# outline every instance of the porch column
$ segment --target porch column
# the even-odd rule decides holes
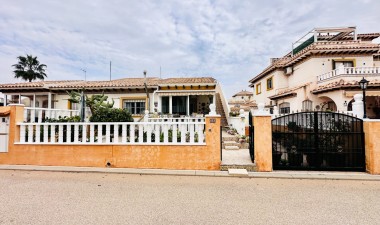
[[[52,96],[50,92],[48,94],[48,109],[51,109]]]
[[[36,96],[37,95],[33,94],[33,108],[36,108]]]
[[[162,112],[162,97],[160,96],[158,96],[157,101],[157,113]]]
[[[19,94],[19,103],[17,104],[21,104],[21,94]]]
[[[216,95],[214,92],[213,99],[212,105],[213,104],[217,105],[216,104]]]
[[[4,106],[7,106],[7,95],[5,93],[4,98]]]
[[[187,116],[191,115],[190,114],[190,103],[189,105],[190,99],[190,95],[188,95],[187,98],[186,113]]]
[[[172,96],[169,96],[169,114],[172,114]]]

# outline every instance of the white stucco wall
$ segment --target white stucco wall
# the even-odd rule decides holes
[[[258,103],[265,103],[265,105],[269,105],[270,101],[268,97],[276,94],[281,90],[288,87],[288,81],[287,77],[283,71],[274,71],[267,76],[261,79],[254,83],[255,86],[254,86],[252,90],[254,94],[253,95],[253,100],[255,100],[257,104]],[[269,90],[267,88],[267,79],[271,78],[272,76],[273,78],[273,88]],[[257,95],[256,88],[257,84],[258,84],[261,83],[261,93]]]

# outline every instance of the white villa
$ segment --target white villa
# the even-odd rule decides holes
[[[114,108],[127,108],[132,114],[135,119],[139,119],[144,115],[144,111],[147,110],[151,113],[157,112],[168,117],[202,117],[209,112],[209,105],[215,103],[218,114],[222,115],[222,120],[224,124],[228,123],[223,111],[228,110],[227,103],[224,98],[220,85],[214,78],[210,77],[178,78],[172,78],[162,79],[154,77],[148,78],[127,78],[108,81],[86,81],[78,80],[56,81],[48,81],[26,82],[10,84],[0,84],[0,91],[4,94],[6,104],[12,103],[23,104],[27,107],[35,108],[54,109],[69,109],[78,110],[78,105],[69,103],[67,91],[73,90],[78,91],[84,90],[87,95],[104,93],[108,98],[109,102],[114,101]]]
[[[229,99],[228,104],[231,110],[231,111],[235,111],[239,112],[241,108],[242,109],[245,111],[248,111],[257,107],[255,102],[253,99],[253,93],[249,91],[243,90],[233,95],[231,99]]]
[[[254,91],[253,98],[257,103],[265,103],[265,107],[271,109],[276,105],[281,113],[289,113],[293,111],[326,110],[337,111],[350,111],[354,95],[362,92],[358,83],[363,77],[370,82],[366,93],[367,113],[369,118],[380,118],[380,45],[372,41],[380,36],[380,33],[357,34],[356,27],[341,27],[339,28],[318,28],[314,29],[292,45],[292,51],[280,58],[271,59],[270,65],[248,82]]]

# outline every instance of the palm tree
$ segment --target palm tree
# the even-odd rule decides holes
[[[26,57],[22,56],[19,56],[18,59],[19,60],[18,64],[11,65],[16,69],[13,71],[15,75],[15,78],[20,78],[23,80],[31,82],[33,80],[39,79],[44,80],[45,76],[46,78],[47,76],[45,72],[45,68],[48,67],[44,64],[40,64],[40,63],[37,59],[37,57],[33,57],[32,55],[27,55]]]

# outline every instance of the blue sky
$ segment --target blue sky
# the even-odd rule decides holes
[[[17,63],[16,56],[30,54],[38,57],[41,63],[47,64],[48,80],[77,79],[84,79],[84,74],[81,69],[87,70],[87,80],[109,80],[109,62],[112,61],[112,78],[142,77],[143,70],[148,70],[148,76],[160,77],[160,66],[163,78],[174,77],[211,76],[220,81],[228,97],[243,89],[249,90],[248,81],[267,66],[270,58],[282,56],[290,50],[292,43],[314,27],[343,26],[357,26],[359,33],[372,32],[380,32],[380,1],[362,0],[351,1],[315,0],[274,0],[268,1],[236,0],[162,1],[124,1],[120,0],[100,1],[96,0],[86,1],[67,0],[63,1],[17,0],[3,1],[0,8],[0,69],[1,83],[21,82],[14,78],[11,65]]]

